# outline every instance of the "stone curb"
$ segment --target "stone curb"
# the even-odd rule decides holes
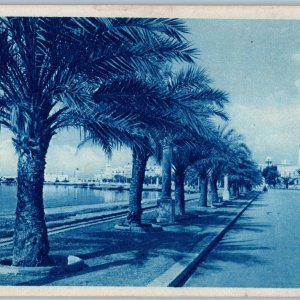
[[[140,226],[133,226],[121,224],[116,224],[114,227],[116,230],[128,232],[146,233],[153,232],[159,232],[163,230],[161,226],[156,224],[143,224]]]
[[[106,213],[98,214],[100,213],[93,213],[93,216],[87,217],[86,218],[86,214],[81,213],[82,217],[72,220],[63,220],[49,221],[45,224],[47,224],[48,234],[51,234],[52,230],[54,231],[58,229],[59,229],[59,227],[76,225],[84,222],[95,221],[106,221],[107,218],[112,219],[115,217],[119,217],[128,212],[128,204],[125,208],[115,211],[109,211]],[[0,239],[0,245],[7,245],[12,243],[12,241],[13,231],[11,231],[9,236],[4,237]],[[153,204],[156,200],[152,201],[149,200],[143,208],[143,210],[155,209],[157,206]],[[198,199],[199,198],[195,196],[188,199],[185,201],[194,201]]]
[[[128,213],[128,204],[123,206],[124,207],[115,211],[108,210],[103,212],[99,214],[99,212],[93,212],[87,213],[94,216],[84,217],[84,216],[88,214],[80,213],[77,215],[82,215],[83,217],[72,220],[59,221],[61,220],[51,221],[47,222],[47,228],[50,229],[65,225],[71,225],[76,224],[83,221],[88,221],[99,220],[109,218],[118,217],[122,214],[124,214]],[[146,210],[153,209],[157,207],[156,202],[158,200],[148,200],[143,204],[146,206],[143,206],[142,211]],[[198,196],[195,196],[188,199],[185,201],[193,201],[198,199]]]
[[[63,274],[67,273],[80,271],[82,269],[86,266],[84,262],[81,258],[75,256],[69,255],[71,256],[52,256],[58,261],[57,265],[51,266],[31,267],[27,267],[11,266],[0,262],[0,274],[23,275],[39,276],[44,275],[44,276],[49,275],[54,275]],[[64,263],[58,262],[63,259],[67,261]]]
[[[196,253],[189,253],[188,257],[183,258],[166,271],[161,275],[149,283],[146,287],[181,287],[186,281],[191,273],[199,264],[212,250],[217,244],[224,236],[230,228],[238,219],[243,213],[260,194],[258,191],[249,202],[245,204],[245,205],[229,223],[214,236],[212,240],[210,239],[213,237],[208,237],[207,241],[203,242],[203,240],[197,243],[194,247],[194,249],[200,248],[201,250]]]

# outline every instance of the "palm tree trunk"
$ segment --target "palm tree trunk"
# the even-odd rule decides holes
[[[158,223],[170,223],[174,222],[175,218],[175,201],[171,197],[171,182],[172,160],[172,146],[166,143],[163,148],[162,163],[162,188],[161,199],[158,200],[157,217],[156,219]]]
[[[223,201],[228,201],[230,200],[229,185],[228,180],[228,176],[226,173],[224,176],[224,186],[222,196]]]
[[[168,145],[166,146],[165,146],[163,150],[162,163],[162,191],[161,198],[166,199],[170,199],[171,197],[171,182],[172,162],[172,147]]]
[[[184,188],[184,181],[185,177],[184,170],[179,169],[181,168],[176,168],[175,173],[175,194],[176,210],[176,214],[179,215],[183,215],[185,212],[185,207]]]
[[[142,206],[141,206],[143,186],[145,175],[145,170],[147,162],[149,156],[145,152],[139,151],[134,149],[132,155],[133,159],[132,168],[132,177],[130,185],[129,206],[129,212],[127,218],[128,223],[130,224],[141,225]]]
[[[18,164],[17,195],[17,203],[16,216],[13,246],[13,253],[12,264],[16,266],[31,266],[29,267],[44,265],[49,262],[48,251],[49,253],[49,245],[44,213],[43,200],[43,189],[45,162],[45,155],[39,153],[27,152],[19,152]]]
[[[213,203],[215,202],[219,202],[218,189],[217,184],[217,180],[213,180]]]
[[[238,197],[239,195],[239,187],[237,182],[236,181],[233,185],[233,192],[235,197]]]
[[[199,176],[200,180],[200,201],[199,203],[201,207],[207,207],[208,205],[207,199],[208,189],[208,180],[206,175],[201,175]]]
[[[212,176],[210,176],[208,180],[208,205],[211,206],[214,204],[212,203],[218,202],[218,198],[217,185],[216,186],[217,181],[212,178]]]

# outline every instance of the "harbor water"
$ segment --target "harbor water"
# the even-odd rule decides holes
[[[102,190],[78,187],[70,185],[44,185],[44,204],[45,208],[49,208],[70,206],[94,204],[109,203],[124,201],[129,201],[129,191],[125,190]],[[17,186],[14,184],[9,185],[5,184],[0,184],[0,214],[14,214],[16,207],[17,197],[16,199],[17,190]],[[157,191],[143,191],[143,199],[158,199],[161,193]]]

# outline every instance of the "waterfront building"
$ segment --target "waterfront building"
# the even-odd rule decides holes
[[[94,180],[98,182],[102,182],[105,177],[104,174],[104,170],[102,169],[100,169],[99,173],[94,175]]]
[[[104,178],[108,179],[112,179],[113,177],[112,172],[112,168],[110,164],[108,163],[105,167],[104,174]]]
[[[103,175],[103,178],[101,175],[101,179],[105,178],[106,179],[112,179],[116,176],[121,176],[127,178],[131,178],[132,174],[132,167],[131,163],[129,163],[123,166],[117,167],[113,167],[108,163],[105,168]]]
[[[300,169],[300,165],[295,165],[291,164],[288,160],[284,160],[279,163],[273,163],[270,159],[270,157],[268,157],[265,162],[265,163],[260,165],[261,170],[262,170],[266,167],[275,165],[277,167],[278,173],[279,173],[281,177],[298,177],[299,175],[297,170]]]
[[[299,178],[299,174],[298,171],[300,168],[300,145],[299,143],[298,150],[298,163],[295,165],[291,164],[289,161],[285,160],[278,164],[277,163],[278,171],[282,177],[288,177],[295,178]]]
[[[160,165],[150,165],[146,167],[145,176],[147,176],[152,177],[161,176],[162,170]]]
[[[281,177],[299,178],[300,177],[298,171],[299,169],[300,171],[300,146],[299,144],[298,155],[298,162],[297,164],[293,164],[289,161],[287,160],[283,160],[279,163],[273,163],[271,157],[267,157],[264,164],[260,166],[263,168],[262,169],[268,166],[276,165],[277,167],[277,169]]]
[[[101,170],[94,178],[98,181],[102,181],[104,178],[107,179],[114,179],[115,176],[121,176],[126,178],[129,179],[132,177],[132,165],[131,163],[127,163],[126,165],[118,167],[113,167],[108,163],[105,167],[104,171]],[[145,172],[145,176],[152,177],[157,177],[161,176],[161,166],[157,165],[147,165]]]
[[[281,177],[298,177],[299,175],[297,170],[300,169],[300,166],[298,165],[293,165],[288,161],[285,160],[278,164],[277,163],[277,168],[279,173]]]
[[[46,174],[45,173],[44,180],[46,182],[69,182],[69,177],[68,175],[63,173],[59,174],[55,174],[50,173]]]
[[[0,181],[6,183],[16,183],[17,181],[17,177],[15,176],[2,176],[1,178],[0,176]]]

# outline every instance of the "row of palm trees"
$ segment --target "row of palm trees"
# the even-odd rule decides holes
[[[47,152],[52,137],[64,127],[74,127],[83,131],[83,143],[90,142],[98,144],[109,156],[115,147],[126,145],[132,149],[133,168],[130,192],[128,223],[140,225],[141,221],[141,199],[146,163],[150,156],[155,155],[162,163],[162,198],[169,199],[171,195],[171,168],[175,168],[176,200],[179,215],[184,213],[184,176],[193,170],[201,179],[201,190],[202,204],[206,206],[206,185],[211,195],[216,191],[216,184],[222,174],[230,174],[230,179],[238,190],[241,185],[249,187],[257,182],[257,171],[249,150],[235,133],[218,128],[215,124],[215,119],[228,120],[223,108],[228,99],[226,93],[213,88],[204,70],[196,66],[197,52],[185,38],[189,31],[183,21],[178,19],[118,18],[47,18],[9,17],[0,19],[0,123],[12,131],[14,144],[18,157],[17,202],[12,264],[18,266],[39,266],[49,264],[49,245],[44,215],[43,196],[43,186]]]

